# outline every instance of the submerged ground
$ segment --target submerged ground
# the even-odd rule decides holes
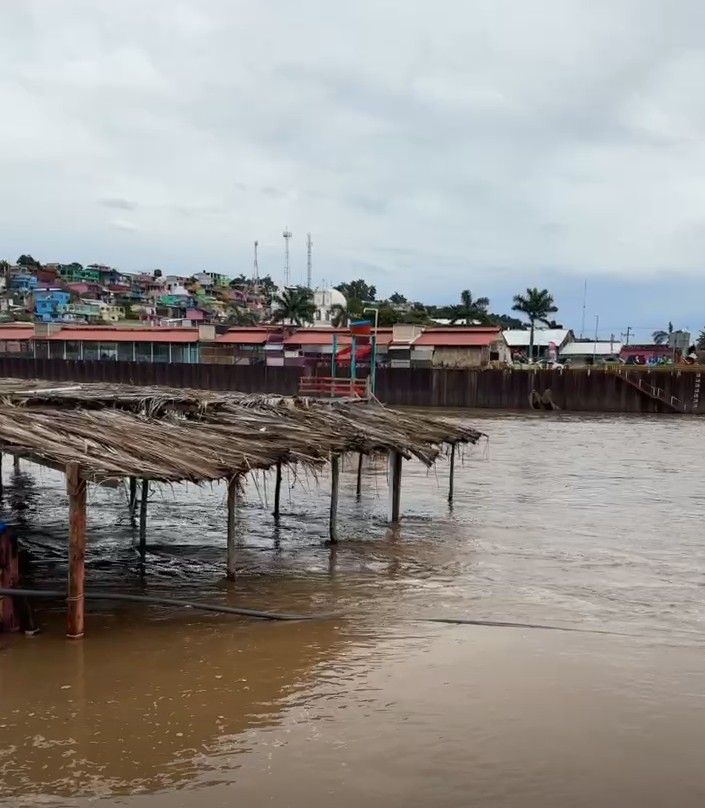
[[[275,530],[268,509],[272,482],[249,483],[241,510],[241,576],[234,584],[224,582],[224,488],[165,488],[154,494],[150,507],[147,591],[281,610],[336,611],[344,617],[319,623],[265,624],[212,615],[106,604],[91,608],[84,643],[65,642],[62,610],[44,610],[39,638],[0,637],[0,803],[154,807],[260,805],[304,807],[327,797],[340,808],[388,806],[663,806],[702,806],[705,796],[702,750],[705,746],[705,571],[703,453],[705,426],[697,419],[504,415],[471,419],[491,436],[490,446],[473,448],[456,474],[456,499],[451,512],[446,503],[447,465],[429,473],[418,464],[405,466],[402,530],[391,534],[383,523],[387,506],[386,469],[380,464],[366,467],[363,500],[354,502],[355,463],[343,473],[339,548],[326,548],[327,481],[289,477],[282,524]],[[36,586],[63,586],[66,512],[61,476],[29,465],[15,478],[5,463],[5,510],[44,559],[35,569]],[[122,489],[91,491],[88,582],[105,590],[141,591]],[[582,631],[438,625],[420,618],[446,616],[569,627]]]

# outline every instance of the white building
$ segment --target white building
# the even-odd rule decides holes
[[[534,358],[543,358],[547,351],[550,344],[554,343],[559,354],[565,346],[572,342],[574,338],[571,329],[552,329],[536,327],[534,331]],[[520,351],[528,357],[531,335],[530,328],[525,329],[510,329],[503,332],[507,343],[512,352]]]
[[[597,364],[615,364],[620,362],[619,358],[623,343],[615,341],[588,341],[586,342],[573,342],[566,345],[559,353],[560,361],[567,362],[575,367]]]
[[[316,309],[314,320],[314,325],[329,325],[339,309],[347,309],[347,301],[344,295],[340,291],[333,288],[327,288],[325,289],[316,289],[313,296]]]

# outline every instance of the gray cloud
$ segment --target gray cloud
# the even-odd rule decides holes
[[[121,198],[106,198],[98,200],[98,204],[104,207],[121,210],[130,211],[136,210],[138,206],[136,202]]]
[[[0,99],[7,124],[0,129],[0,170],[6,192],[0,195],[0,225],[8,254],[29,250],[46,260],[82,257],[129,266],[174,264],[175,271],[207,259],[234,273],[249,269],[252,240],[272,246],[262,254],[263,270],[281,273],[281,230],[286,223],[294,231],[293,262],[305,265],[304,232],[314,232],[316,273],[331,280],[365,269],[384,291],[403,288],[412,297],[453,297],[466,286],[491,294],[498,272],[504,285],[539,283],[544,270],[579,279],[588,271],[625,280],[676,268],[686,277],[701,271],[702,174],[705,169],[705,101],[699,88],[705,65],[705,7],[694,0],[666,4],[659,0],[454,0],[397,2],[364,0],[343,6],[314,0],[231,3],[225,0],[96,3],[89,0],[0,4]],[[105,228],[103,207],[131,214]],[[139,240],[120,233],[139,230]]]

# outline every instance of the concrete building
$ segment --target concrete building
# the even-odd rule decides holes
[[[551,329],[536,327],[534,333],[534,359],[544,359],[551,343],[555,344],[558,354],[568,344],[574,341],[573,331],[566,329]],[[506,341],[513,355],[522,354],[529,358],[530,341],[531,333],[529,328],[525,329],[510,329],[503,332]]]
[[[511,353],[500,326],[470,326],[472,327],[426,328],[413,342],[411,361],[413,366],[423,366],[453,368],[474,368],[486,366],[493,362],[503,362],[507,363],[511,361]]]
[[[603,364],[616,364],[620,362],[620,353],[622,349],[622,343],[614,341],[578,341],[566,344],[559,353],[559,361],[572,367],[582,367]]]

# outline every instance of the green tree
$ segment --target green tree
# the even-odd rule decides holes
[[[514,296],[512,310],[520,312],[526,316],[530,323],[529,359],[533,358],[534,348],[535,326],[536,322],[548,324],[550,314],[557,313],[558,309],[554,303],[554,299],[547,289],[540,290],[535,287],[526,289],[526,294],[518,294]]]
[[[490,313],[488,316],[488,324],[500,326],[503,329],[522,329],[524,325],[522,321],[518,318],[503,314],[501,315]]]
[[[394,292],[389,298],[389,302],[395,305],[403,305],[408,302],[406,297],[398,292]]]
[[[401,316],[401,322],[411,324],[417,324],[422,325],[428,323],[430,318],[427,308],[421,302],[414,302],[408,311],[403,312]]]
[[[235,326],[242,326],[255,325],[259,322],[256,313],[244,306],[235,304],[231,304],[226,311],[224,320],[225,324]]]
[[[7,275],[11,265],[10,264],[6,259],[2,259],[1,261],[0,259],[0,275]]]
[[[300,326],[313,322],[316,311],[311,290],[301,287],[297,287],[283,290],[274,300],[273,322],[288,322]]]
[[[696,342],[696,346],[697,350],[701,351],[705,351],[705,328],[703,328],[700,333],[698,337]]]
[[[25,254],[21,254],[17,260],[17,264],[21,266],[28,267],[37,267],[41,266],[39,262],[34,259],[31,255]]]
[[[377,320],[378,326],[384,326],[388,327],[403,322],[404,315],[395,308],[385,301],[379,305],[378,309]]]
[[[341,327],[348,327],[351,318],[350,313],[347,307],[340,304],[334,304],[331,308],[331,325],[336,328]]]
[[[453,324],[462,322],[466,325],[471,325],[473,322],[488,323],[488,307],[490,302],[487,297],[481,297],[473,300],[471,290],[465,290],[461,292],[461,304],[450,307],[451,313],[450,319]]]
[[[339,291],[345,296],[349,303],[352,300],[360,301],[362,303],[370,302],[375,300],[377,291],[375,285],[370,285],[362,279],[358,279],[347,283],[342,283],[335,287]]]

